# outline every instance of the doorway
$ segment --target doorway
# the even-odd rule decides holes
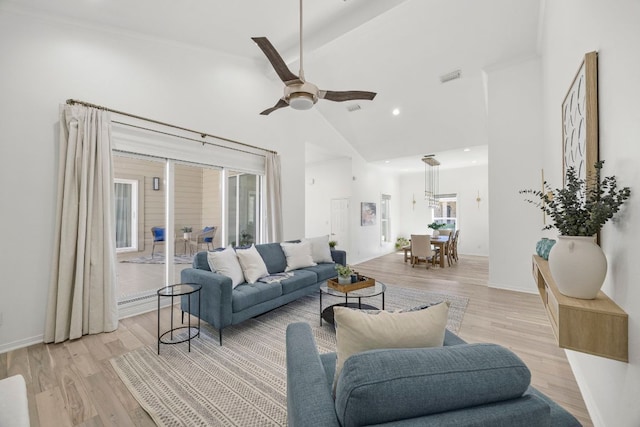
[[[330,225],[331,229],[330,240],[337,241],[337,248],[348,252],[350,247],[349,218],[349,199],[345,198],[331,199],[331,223]]]

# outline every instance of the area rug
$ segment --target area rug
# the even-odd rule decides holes
[[[123,263],[151,264],[165,264],[165,255],[161,253],[162,254],[156,254],[155,253],[153,257],[149,256],[143,256],[135,258],[120,261]],[[174,255],[174,264],[191,264],[193,261],[193,255]]]
[[[335,333],[333,327],[325,322],[319,324],[319,296],[315,294],[300,299],[263,315],[223,330],[223,346],[218,345],[218,332],[206,324],[202,323],[201,336],[191,341],[191,353],[187,352],[187,344],[162,345],[160,357],[155,346],[146,346],[110,360],[116,372],[140,404],[159,426],[286,426],[286,388],[285,331],[288,324],[295,322],[307,322],[311,325],[320,353],[335,351]],[[447,327],[455,333],[459,330],[468,302],[467,298],[390,286],[385,295],[385,309],[409,308],[428,303],[451,302]],[[342,298],[323,296],[323,307],[340,302]],[[366,301],[372,304],[380,304],[377,296]]]

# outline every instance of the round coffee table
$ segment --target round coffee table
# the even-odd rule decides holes
[[[322,319],[333,325],[334,323],[334,315],[333,308],[336,306],[341,306],[362,309],[372,309],[376,310],[380,308],[371,305],[362,303],[362,298],[368,298],[381,295],[382,301],[382,305],[381,309],[385,309],[385,299],[384,294],[387,288],[383,282],[376,281],[374,286],[359,289],[345,293],[337,290],[328,286],[326,281],[320,287],[320,324],[322,327]],[[344,302],[331,305],[323,309],[322,304],[323,294],[344,298]],[[357,302],[349,302],[349,299],[357,299]]]

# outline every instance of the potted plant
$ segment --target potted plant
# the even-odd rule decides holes
[[[350,266],[347,265],[337,264],[336,263],[335,268],[338,274],[338,283],[341,284],[347,284],[351,283],[351,276],[353,273],[353,271]]]
[[[435,222],[428,224],[428,226],[427,227],[433,230],[432,236],[438,236],[439,232],[439,230],[446,227],[448,225],[445,223],[440,223]]]
[[[396,250],[399,250],[406,246],[408,246],[410,242],[409,241],[407,238],[401,237],[397,237],[397,239],[395,245]]]
[[[334,250],[338,243],[337,241],[333,240],[332,240],[328,242],[329,244],[330,249],[333,250]]]
[[[189,240],[191,238],[192,228],[193,227],[187,226],[186,226],[181,229],[183,233],[183,237],[185,240]]]
[[[607,263],[603,250],[595,243],[595,237],[605,223],[614,217],[624,203],[630,196],[631,192],[629,187],[618,188],[615,176],[601,177],[601,171],[605,161],[597,161],[595,165],[595,174],[585,179],[579,178],[573,166],[567,169],[565,187],[561,189],[552,189],[544,182],[544,190],[521,190],[520,193],[533,196],[535,200],[525,199],[548,214],[553,222],[542,229],[556,228],[559,232],[558,243],[553,246],[549,254],[549,267],[560,292],[568,296],[585,299],[595,299],[606,275]]]

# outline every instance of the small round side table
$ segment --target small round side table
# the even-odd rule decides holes
[[[177,284],[158,289],[157,293],[158,297],[157,325],[158,349],[158,356],[160,353],[160,344],[176,344],[184,342],[188,342],[188,350],[190,353],[191,343],[191,339],[200,336],[200,320],[199,316],[197,326],[191,327],[191,298],[194,294],[198,296],[198,313],[200,313],[200,291],[203,285],[197,284]],[[188,322],[187,326],[182,326],[174,327],[173,315],[174,301],[174,297],[187,296],[188,304]],[[160,329],[160,302],[162,297],[171,297],[171,307],[170,311],[171,323],[170,329],[161,334]],[[177,332],[186,328],[186,336]]]

